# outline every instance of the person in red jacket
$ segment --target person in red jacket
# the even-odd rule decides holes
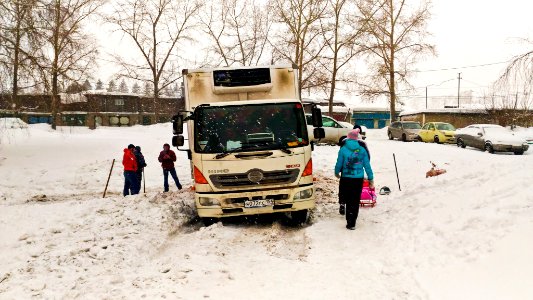
[[[126,196],[130,194],[133,195],[138,194],[139,190],[137,177],[136,172],[138,167],[137,164],[137,160],[134,153],[136,147],[132,144],[130,144],[127,149],[124,149],[124,153],[122,163],[124,167],[124,173],[125,181],[124,186],[123,195]]]
[[[164,192],[169,192],[168,178],[168,174],[170,173],[175,182],[178,189],[181,190],[182,186],[180,183],[175,170],[174,163],[176,160],[176,156],[174,152],[170,148],[169,144],[165,143],[163,146],[164,150],[160,152],[158,159],[163,169],[164,179]]]

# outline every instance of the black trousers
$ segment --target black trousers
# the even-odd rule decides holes
[[[358,215],[361,195],[363,184],[363,178],[351,178],[341,177],[339,187],[339,203],[346,205],[346,215],[347,225],[351,227],[355,226]]]

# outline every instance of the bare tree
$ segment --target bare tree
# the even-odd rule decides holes
[[[492,86],[492,93],[484,97],[484,102],[487,113],[501,125],[526,124],[531,123],[531,118],[533,106],[533,51],[529,51],[513,58],[498,79]]]
[[[52,128],[55,129],[57,124],[57,116],[60,110],[60,101],[59,94],[61,81],[78,81],[88,74],[94,64],[97,52],[96,45],[89,35],[82,30],[84,24],[97,10],[103,4],[103,0],[40,0],[42,5],[41,18],[44,23],[45,34],[49,47],[48,55],[47,59],[48,63],[45,68],[50,77],[50,81],[45,82],[45,86],[52,96]]]
[[[41,53],[42,41],[39,37],[36,19],[37,4],[36,0],[6,0],[0,2],[0,66],[3,70],[4,75],[3,78],[10,78],[11,92],[12,102],[16,108],[21,107],[17,96],[22,89],[34,87],[39,84],[36,68],[33,67],[37,62]],[[21,85],[21,80],[27,81],[26,85]]]
[[[112,14],[107,17],[107,21],[115,25],[118,31],[122,33],[132,41],[142,58],[138,63],[133,63],[116,54],[115,61],[122,67],[123,72],[119,75],[136,80],[149,81],[153,86],[154,109],[157,120],[158,112],[156,105],[157,100],[164,89],[180,78],[181,74],[177,69],[178,57],[180,42],[192,39],[188,34],[193,26],[192,22],[200,7],[200,3],[196,0],[124,0],[117,3]]]
[[[364,22],[363,30],[366,38],[360,45],[368,55],[370,75],[358,80],[362,87],[362,95],[371,98],[383,95],[389,95],[391,120],[395,118],[397,97],[396,91],[399,84],[410,86],[408,79],[410,75],[409,67],[424,55],[434,54],[434,46],[423,42],[428,35],[426,28],[427,23],[431,16],[430,9],[430,0],[421,0],[420,6],[415,8],[411,7],[406,0],[377,0],[360,0],[358,6]]]
[[[250,0],[225,0],[221,1],[213,1],[205,6],[200,17],[200,21],[203,25],[203,31],[213,40],[213,45],[209,45],[210,49],[215,54],[217,61],[216,66],[222,64],[226,66],[230,66],[235,64],[243,66],[257,65],[262,63],[269,58],[265,58],[265,53],[268,46],[269,33],[272,26],[272,19],[267,8],[267,5],[260,1]]]
[[[328,71],[329,79],[328,85],[324,85],[325,91],[329,97],[329,115],[333,114],[333,101],[338,82],[351,82],[350,74],[344,74],[344,69],[349,66],[351,61],[360,53],[360,49],[355,42],[359,39],[362,33],[360,22],[364,22],[364,20],[358,20],[357,15],[357,8],[354,1],[348,0],[327,0],[328,13],[329,17],[321,21],[322,25],[322,32],[324,36],[324,40],[327,46],[324,57],[323,69]]]
[[[298,85],[300,94],[302,89],[308,89],[320,87],[330,82],[319,61],[326,46],[323,37],[320,24],[320,20],[326,17],[326,9],[327,5],[325,0],[273,0],[271,11],[275,14],[276,21],[278,26],[276,35],[273,39],[272,43],[274,59],[284,60],[296,65],[299,69],[300,73]]]

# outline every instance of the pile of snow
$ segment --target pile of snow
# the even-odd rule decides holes
[[[23,121],[19,118],[7,117],[3,117],[5,118],[0,118],[0,130],[3,129],[21,129],[28,128],[28,125]]]
[[[312,213],[310,224],[297,228],[289,226],[282,216],[227,220],[205,228],[197,219],[191,190],[190,165],[185,152],[178,152],[177,172],[185,189],[179,191],[171,185],[171,193],[162,193],[162,172],[156,158],[164,143],[171,141],[171,124],[112,128],[100,127],[95,130],[65,127],[55,132],[42,123],[25,130],[12,131],[9,142],[0,144],[0,298],[105,298],[238,299],[253,297],[257,299],[418,299],[527,299],[533,292],[533,240],[529,237],[533,231],[533,194],[530,187],[533,180],[533,149],[523,155],[491,154],[470,148],[462,149],[457,146],[389,141],[385,129],[367,131],[367,141],[370,150],[377,188],[386,185],[393,191],[389,196],[379,196],[376,208],[361,208],[355,232],[346,230],[344,218],[338,214],[337,196],[338,180],[332,175],[338,146],[316,146],[313,155],[314,174],[317,179],[317,207]],[[148,165],[146,171],[146,194],[122,197],[123,178],[121,164],[122,150],[130,143],[141,146]],[[447,170],[446,174],[426,179],[424,174],[431,166],[430,161]],[[116,159],[106,198],[102,195],[113,159]],[[398,188],[393,153],[396,159],[402,190]]]

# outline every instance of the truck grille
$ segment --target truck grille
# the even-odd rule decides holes
[[[225,174],[220,174],[212,175],[209,177],[215,187],[219,188],[232,187],[243,187],[263,185],[270,185],[291,183],[296,180],[300,170],[298,169],[290,169],[286,170],[266,171],[262,172],[263,176],[261,180],[254,182],[250,181],[248,176],[250,172],[243,173]],[[255,169],[250,171],[257,171]]]

